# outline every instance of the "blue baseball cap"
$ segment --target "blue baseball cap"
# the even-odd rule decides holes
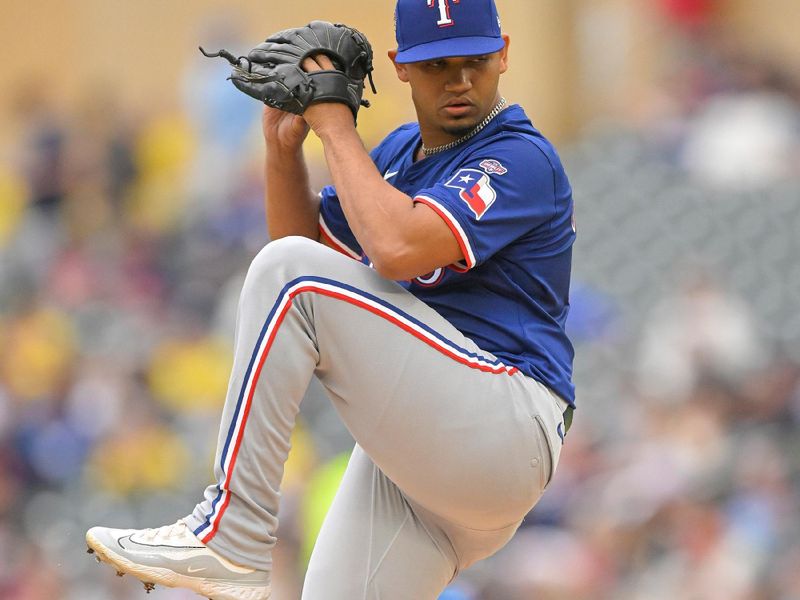
[[[398,0],[395,12],[395,24],[398,53],[396,59],[397,63],[409,63],[458,56],[472,56],[495,53],[504,47],[504,41],[501,36],[500,22],[494,0]]]

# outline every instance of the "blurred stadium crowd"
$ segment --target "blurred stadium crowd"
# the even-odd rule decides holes
[[[496,556],[461,575],[443,597],[449,600],[797,600],[800,596],[800,169],[800,95],[773,67],[703,48],[704,62],[685,61],[642,123],[595,126],[561,149],[576,195],[578,229],[570,326],[576,345],[579,406],[557,476],[512,543]],[[197,64],[180,114],[125,115],[109,96],[68,114],[33,92],[19,95],[12,146],[3,148],[0,182],[0,598],[89,600],[141,598],[142,587],[95,564],[84,552],[83,534],[90,525],[157,526],[187,514],[209,480],[219,413],[227,384],[236,302],[248,261],[267,241],[263,215],[259,107],[234,92],[212,66]],[[296,598],[311,545],[352,443],[316,385],[307,396],[287,471],[275,581],[278,600]],[[190,598],[192,594],[156,589],[152,598]],[[324,166],[312,151],[315,182],[324,180]]]

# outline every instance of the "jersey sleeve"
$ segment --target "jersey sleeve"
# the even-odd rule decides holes
[[[350,228],[340,204],[339,199],[333,186],[326,186],[320,193],[320,209],[319,222],[320,236],[340,252],[356,260],[361,260],[363,252]]]
[[[464,261],[450,266],[456,270],[468,270],[483,263],[498,251],[537,228],[544,227],[561,211],[572,210],[569,206],[561,206],[557,196],[555,168],[547,154],[535,144],[525,139],[510,138],[493,143],[471,154],[438,183],[415,194],[414,201],[428,206],[442,218],[454,234],[464,255]]]

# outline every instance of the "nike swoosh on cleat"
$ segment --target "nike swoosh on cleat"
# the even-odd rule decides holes
[[[199,567],[195,568],[191,566],[190,565],[187,569],[188,573],[195,573],[203,571],[207,570],[206,569],[206,567]]]

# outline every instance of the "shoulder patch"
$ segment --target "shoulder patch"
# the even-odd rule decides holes
[[[475,215],[476,219],[480,220],[496,200],[497,195],[494,189],[492,188],[490,179],[488,175],[476,169],[468,168],[464,168],[459,170],[445,185],[448,187],[460,190],[459,196],[469,207]]]
[[[503,166],[499,161],[492,159],[488,159],[480,162],[480,167],[488,174],[493,174],[504,175],[508,173],[508,169]]]

